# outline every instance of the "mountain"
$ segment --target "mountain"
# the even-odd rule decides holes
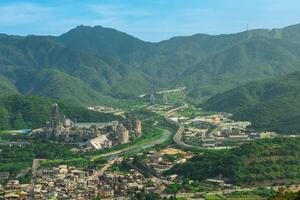
[[[192,158],[185,163],[176,165],[165,173],[168,174],[177,174],[180,176],[194,180],[201,181],[208,179],[214,179],[221,176],[225,182],[241,186],[262,186],[279,184],[286,185],[299,182],[300,175],[299,170],[299,158],[300,138],[275,138],[277,139],[258,140],[252,143],[243,144],[242,146],[224,151],[206,151],[199,155]]]
[[[153,92],[158,90],[183,86],[188,86],[188,96],[195,99],[207,98],[217,93],[231,89],[238,85],[249,81],[273,77],[278,77],[299,70],[300,64],[300,24],[279,29],[266,30],[262,29],[232,34],[213,35],[197,34],[192,36],[176,37],[156,43],[146,42],[120,31],[99,26],[91,27],[81,25],[57,37],[51,36],[29,36],[23,37],[0,34],[0,78],[6,81],[0,84],[0,89],[9,87],[9,94],[19,93],[29,95],[39,95],[61,99],[71,99],[86,104],[95,104],[103,102],[107,97],[120,98],[134,98],[140,94]],[[44,90],[41,86],[45,86]]]
[[[212,97],[205,102],[201,106],[208,110],[223,111],[233,113],[233,118],[237,120],[247,120],[251,121],[254,128],[261,130],[275,131],[283,133],[299,133],[300,131],[300,72],[296,72],[280,78],[274,78],[252,82],[242,85],[223,93],[218,94]]]
[[[100,55],[114,58],[125,61],[128,57],[133,56],[132,54],[138,51],[142,51],[148,48],[152,44],[143,41],[139,39],[125,33],[109,28],[105,28],[101,26],[90,27],[81,25],[77,27],[58,37],[58,41],[67,46],[76,50],[96,55]]]
[[[15,94],[18,94],[18,90],[16,88],[6,77],[0,76],[0,96],[7,96]]]

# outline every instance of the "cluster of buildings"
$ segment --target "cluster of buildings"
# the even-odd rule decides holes
[[[1,191],[3,194],[2,198],[7,199],[24,199],[22,200],[33,199],[39,200],[46,199],[73,199],[84,200],[91,199],[98,197],[105,199],[129,199],[129,195],[136,194],[141,192],[146,193],[162,193],[165,188],[165,185],[155,178],[147,178],[143,175],[137,169],[131,168],[125,171],[113,171],[111,166],[120,164],[123,160],[123,158],[116,158],[115,160],[109,161],[101,170],[91,169],[80,169],[65,165],[45,169],[39,169],[36,175],[30,184],[20,184],[18,180],[10,180],[5,187],[0,187],[0,200],[1,198]]]
[[[240,121],[236,122],[229,119],[229,115],[225,113],[214,114],[216,115],[202,116],[197,116],[193,118],[189,118],[183,119],[180,118],[180,115],[174,117],[178,120],[181,119],[183,123],[187,127],[184,132],[183,138],[187,143],[191,143],[198,146],[199,145],[204,148],[221,148],[230,146],[234,146],[246,142],[248,142],[258,137],[257,134],[253,134],[247,129],[252,123],[245,121]]]
[[[104,148],[108,148],[116,145],[123,144],[127,143],[134,140],[142,135],[142,124],[140,120],[133,116],[130,117],[124,122],[113,121],[109,123],[80,123],[74,122],[70,119],[65,116],[61,117],[59,111],[59,107],[57,104],[53,104],[50,109],[50,121],[47,122],[45,127],[39,129],[33,130],[33,136],[38,137],[44,137],[50,139],[58,140],[68,142],[82,142],[83,149],[88,150],[94,149],[97,150]]]
[[[127,158],[117,157],[97,167],[78,168],[65,165],[37,169],[30,184],[20,184],[18,180],[11,180],[2,188],[0,184],[0,198],[9,199],[20,199],[24,200],[31,199],[71,199],[86,200],[98,197],[102,199],[130,199],[140,193],[156,193],[164,196],[168,196],[167,192],[169,187],[175,183],[181,184],[183,180],[175,174],[165,176],[161,175],[164,171],[179,163],[183,163],[194,155],[178,149],[171,148],[167,148],[159,151],[150,151],[137,154],[134,158],[132,157]],[[224,185],[224,181],[218,179],[216,180],[206,180],[212,185],[216,184],[220,185]],[[136,164],[135,159],[139,160],[140,164]],[[190,185],[193,181],[189,181]]]
[[[257,133],[252,131],[248,128],[251,124],[251,122],[245,121],[234,121],[229,119],[230,115],[226,113],[219,113],[221,114],[206,116],[201,116],[193,118],[189,118],[181,119],[179,115],[172,117],[178,120],[182,119],[182,123],[186,125],[183,137],[184,141],[205,148],[228,148],[234,146],[257,139],[274,137],[277,135],[272,132],[263,132]]]
[[[172,148],[168,148],[162,150],[158,152],[154,151],[150,151],[144,155],[148,158],[149,158],[145,165],[159,174],[164,173],[162,172],[166,171],[171,168],[175,165],[177,164],[184,163],[188,160],[187,159],[191,158],[193,155],[189,153],[187,153],[181,150]],[[167,178],[170,180],[173,180],[173,176]]]
[[[207,137],[206,135],[202,135],[201,140],[202,146],[207,148],[212,147],[220,146],[224,146],[224,144],[233,145],[240,144],[242,143],[251,141],[251,139],[253,139],[246,128],[252,124],[249,122],[225,122],[223,123],[219,123],[218,128],[213,131],[212,134]]]

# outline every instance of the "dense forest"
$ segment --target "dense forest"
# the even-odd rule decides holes
[[[4,97],[0,98],[0,130],[15,129],[32,128],[36,128],[44,126],[47,121],[49,121],[50,113],[50,106],[55,102],[59,104],[60,110],[61,115],[65,115],[70,118],[74,120],[75,119],[79,122],[105,122],[115,120],[119,118],[111,114],[106,114],[92,111],[88,110],[84,107],[75,103],[60,100],[56,101],[47,98],[34,96],[30,96],[12,95],[13,96]]]
[[[289,75],[279,78],[268,79],[249,83],[220,94],[214,96],[209,99],[203,104],[201,106],[209,110],[230,112],[234,114],[233,117],[236,120],[250,120],[253,127],[259,130],[265,130],[276,131],[282,133],[300,133],[300,72],[296,72]]]
[[[46,96],[52,98],[76,101],[85,105],[108,101],[110,97],[117,98],[133,98],[141,94],[148,93],[159,90],[181,86],[187,86],[189,97],[195,99],[207,97],[232,88],[248,81],[271,77],[276,77],[290,73],[300,69],[300,24],[279,29],[266,30],[268,29],[251,30],[234,34],[211,35],[201,34],[196,34],[192,36],[175,37],[168,40],[155,43],[146,42],[120,31],[99,26],[92,27],[86,26],[79,26],[59,36],[12,36],[0,33],[0,95],[15,94]]]
[[[252,143],[245,144],[237,148],[224,151],[207,151],[200,155],[194,157],[184,164],[179,164],[170,169],[166,174],[176,174],[195,180],[202,181],[209,178],[223,177],[226,182],[241,185],[257,185],[261,186],[265,184],[282,183],[288,183],[299,182],[300,178],[300,138],[277,138],[275,139],[259,140]]]

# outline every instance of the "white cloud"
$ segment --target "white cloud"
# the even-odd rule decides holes
[[[39,6],[39,5],[28,3],[16,3],[14,4],[1,5],[0,8],[0,24],[3,25],[14,25],[23,24],[21,25],[28,24],[38,22],[40,22],[46,18],[48,18],[51,14],[53,10],[52,8]]]
[[[87,5],[87,8],[91,11],[102,16],[103,17],[115,17],[134,16],[149,16],[151,13],[147,10],[131,8],[123,5],[117,5],[99,4],[95,4],[93,5]]]

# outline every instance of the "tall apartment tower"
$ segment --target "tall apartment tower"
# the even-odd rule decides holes
[[[135,121],[135,129],[134,129],[136,137],[140,137],[142,134],[142,127],[141,120],[137,119]]]
[[[56,103],[52,105],[50,109],[51,116],[50,117],[50,127],[54,129],[59,127],[59,108],[57,103]]]

